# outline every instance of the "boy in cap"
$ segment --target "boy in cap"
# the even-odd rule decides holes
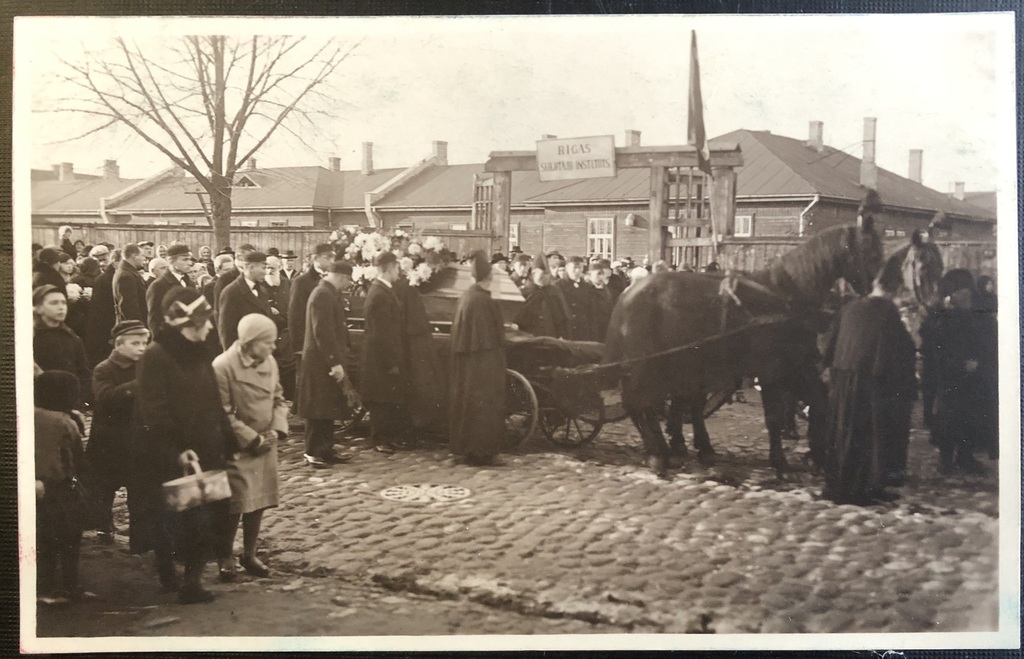
[[[68,310],[67,297],[56,286],[45,285],[35,288],[32,296],[35,323],[33,342],[34,361],[45,371],[54,370],[66,371],[76,376],[79,382],[78,391],[83,399],[89,400],[89,385],[91,374],[83,342],[65,322]],[[76,409],[81,409],[81,400],[75,404]]]
[[[95,407],[86,454],[93,480],[93,495],[98,515],[98,537],[102,543],[113,543],[113,526],[112,506],[117,489],[128,485],[132,466],[130,457],[133,409],[135,404],[136,366],[149,344],[150,332],[140,320],[124,320],[117,323],[110,333],[113,347],[109,357],[97,365],[92,374],[92,385]]]

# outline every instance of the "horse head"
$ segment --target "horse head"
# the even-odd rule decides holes
[[[915,230],[912,235],[910,243],[907,247],[902,266],[904,286],[908,292],[912,293],[915,301],[921,307],[927,309],[935,306],[939,301],[939,283],[943,274],[944,266],[941,252],[938,247],[931,239],[931,234],[922,234],[920,230]]]
[[[870,292],[874,278],[881,269],[885,261],[883,243],[874,226],[874,216],[870,210],[862,208],[858,216],[858,224],[846,228],[846,248],[840,264],[840,275],[857,293],[863,295]]]

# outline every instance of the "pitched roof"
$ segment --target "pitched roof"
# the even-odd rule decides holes
[[[843,199],[860,200],[863,195],[860,179],[861,159],[826,145],[820,153],[801,140],[772,134],[766,131],[739,129],[715,139],[738,141],[743,155],[744,166],[738,169],[737,196],[771,196],[816,194]],[[994,214],[972,204],[954,198],[878,166],[877,189],[884,205],[925,210],[994,221]]]
[[[138,179],[127,179],[95,178],[91,177],[87,179],[67,181],[51,180],[33,180],[31,187],[32,209],[34,213],[89,212],[98,213],[100,199],[116,193],[134,183]]]
[[[318,166],[299,166],[239,171],[236,177],[236,182],[245,177],[254,183],[256,187],[234,187],[232,194],[232,207],[241,210],[248,208],[330,208],[363,207],[365,193],[375,188],[402,170],[398,169],[381,170],[364,177],[360,171],[334,171]],[[201,211],[200,199],[193,193],[201,188],[193,177],[182,177],[163,181],[118,204],[116,210],[122,212],[185,210]]]

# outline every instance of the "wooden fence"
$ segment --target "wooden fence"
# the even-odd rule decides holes
[[[215,246],[212,229],[204,227],[147,226],[125,226],[102,224],[75,224],[74,229],[74,239],[80,238],[89,244],[107,242],[119,247],[128,244],[149,240],[158,245],[167,245],[177,240],[191,247],[194,252],[202,245],[210,246],[215,254],[219,246]],[[265,250],[276,246],[281,252],[290,249],[299,255],[311,252],[316,244],[328,241],[331,231],[310,227],[280,228],[253,228],[232,229],[231,239],[233,248],[248,243]],[[57,243],[57,226],[32,226],[33,241],[44,245]]]
[[[722,244],[722,252],[719,259],[721,264],[741,271],[752,272],[765,268],[771,261],[801,244],[802,240],[795,238],[762,238],[739,242],[728,241]],[[986,275],[995,277],[996,273],[996,243],[992,241],[951,241],[941,240],[936,242],[942,254],[945,269],[965,268],[971,271],[975,276]],[[886,254],[890,253],[906,245],[907,239],[885,240]]]
[[[205,227],[145,226],[126,226],[102,224],[79,224],[75,227],[75,236],[91,244],[103,241],[119,246],[147,240],[166,245],[177,240],[189,245],[195,252],[201,244],[214,247],[212,230]],[[778,238],[763,237],[740,241],[730,240],[723,242],[719,261],[722,265],[749,272],[763,269],[774,259],[801,244],[802,240],[794,237]],[[274,246],[283,251],[290,249],[300,255],[311,252],[316,244],[327,241],[331,231],[310,227],[278,228],[253,228],[232,230],[232,246],[250,243],[264,250]],[[995,241],[945,241],[939,240],[937,244],[941,250],[946,268],[967,268],[977,275],[996,275]],[[439,230],[430,233],[443,238],[457,254],[464,255],[475,249],[490,249],[490,239],[482,232]],[[44,245],[57,243],[57,227],[52,225],[32,227],[33,241]],[[906,239],[886,240],[886,251],[891,252],[906,244]]]

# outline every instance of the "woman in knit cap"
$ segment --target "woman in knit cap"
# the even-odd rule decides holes
[[[277,364],[272,354],[276,345],[277,329],[275,322],[265,315],[254,313],[243,316],[238,326],[238,339],[212,362],[217,379],[221,404],[230,422],[233,440],[227,469],[231,488],[230,515],[226,529],[221,538],[220,559],[220,576],[223,581],[233,580],[235,575],[233,544],[240,519],[243,527],[243,550],[241,564],[247,573],[260,577],[270,576],[269,570],[255,555],[263,511],[278,504],[277,444],[287,436],[289,407],[284,398]]]
[[[461,297],[453,321],[451,333],[452,361],[450,391],[450,451],[463,457],[467,464],[479,466],[495,464],[504,437],[505,381],[504,325],[501,310],[491,295],[492,269],[483,251],[477,251],[472,260],[474,284]]]
[[[136,480],[132,483],[131,522],[131,548],[138,553],[155,549],[161,582],[169,590],[178,588],[178,576],[172,560],[172,538],[175,557],[184,564],[184,582],[179,591],[179,601],[184,604],[213,601],[214,595],[203,588],[201,577],[207,557],[215,548],[216,535],[227,526],[228,500],[217,501],[178,513],[165,512],[161,489],[163,483],[181,476],[196,457],[203,470],[225,469],[227,456],[233,449],[231,427],[220,403],[218,386],[205,340],[212,327],[213,310],[203,296],[193,289],[177,286],[166,293],[162,301],[162,324],[139,363],[134,418],[134,459]]]

